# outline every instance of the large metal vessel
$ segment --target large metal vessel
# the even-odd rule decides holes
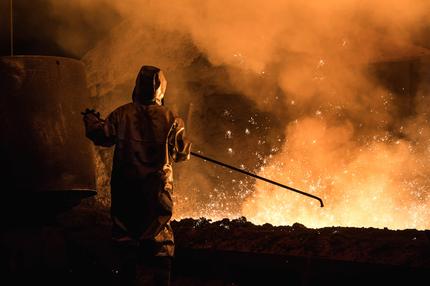
[[[95,194],[96,186],[93,148],[85,135],[80,112],[89,106],[90,96],[87,88],[85,71],[83,63],[75,59],[46,56],[12,56],[10,57],[0,57],[0,128],[1,132],[0,149],[1,166],[0,185],[2,200],[8,209],[25,209],[34,204],[42,211],[48,209],[65,209],[84,198]]]

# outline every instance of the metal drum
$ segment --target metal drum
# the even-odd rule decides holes
[[[87,88],[85,71],[83,63],[75,59],[46,56],[14,56],[12,57],[0,57],[0,129],[1,135],[0,146],[1,178],[0,185],[3,201],[8,208],[19,209],[37,203],[39,209],[50,208],[64,209],[68,205],[74,205],[83,198],[94,195],[96,191],[95,168],[95,159],[91,143],[86,137],[80,112],[90,105],[90,96]]]

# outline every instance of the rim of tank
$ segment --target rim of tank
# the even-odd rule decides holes
[[[60,189],[42,189],[36,190],[32,193],[79,193],[81,194],[86,193],[90,195],[98,193],[97,192],[97,190],[90,188],[64,188]]]
[[[92,187],[85,188],[81,188],[71,187],[69,188],[65,187],[63,188],[50,188],[28,189],[11,189],[15,192],[18,192],[18,195],[24,194],[26,195],[30,195],[34,194],[35,195],[46,194],[50,193],[51,194],[73,194],[87,196],[92,196],[97,194],[98,193],[96,188],[90,188]],[[14,196],[14,194],[10,192],[9,196]]]
[[[22,200],[24,195],[30,200],[38,200],[42,199],[42,201],[47,200],[78,201],[82,199],[93,197],[97,196],[97,191],[93,189],[78,189],[61,189],[53,190],[55,189],[47,190],[37,190],[29,192],[25,192],[11,193],[5,195],[4,199],[7,201]]]
[[[16,191],[23,191],[27,193],[36,193],[55,192],[59,193],[61,192],[65,192],[84,193],[97,193],[97,189],[96,188],[88,187],[64,187],[62,188],[44,188],[28,189],[24,188],[20,189],[13,189]]]
[[[73,189],[66,189],[54,190],[54,189],[39,191],[33,192],[34,195],[39,195],[60,196],[65,196],[63,195],[70,196],[78,196],[82,198],[91,197],[97,195],[97,191],[93,189],[81,189],[75,188]]]
[[[59,56],[39,55],[16,55],[10,56],[0,56],[0,59],[44,59],[50,59],[55,60],[68,61],[80,63],[82,64],[83,63],[82,60],[75,58]]]

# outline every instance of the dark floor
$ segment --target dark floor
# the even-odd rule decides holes
[[[290,227],[256,226],[243,220],[216,222],[191,219],[173,223],[176,236],[177,248],[176,255],[173,261],[172,286],[214,285],[379,285],[426,285],[430,271],[430,245],[427,232],[412,230],[397,232],[386,230],[339,228],[311,230],[299,225]],[[110,224],[106,215],[93,210],[78,210],[56,220],[24,222],[9,226],[0,233],[0,257],[1,277],[7,282],[0,285],[111,285]]]

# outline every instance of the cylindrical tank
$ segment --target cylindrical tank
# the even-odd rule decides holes
[[[39,204],[39,209],[52,207],[61,208],[68,204],[73,204],[81,199],[95,194],[96,186],[93,148],[86,137],[80,112],[90,106],[90,97],[86,82],[85,68],[81,61],[69,58],[45,56],[13,56],[11,57],[0,57],[0,155],[1,161],[0,186],[4,203],[13,202],[13,208],[26,205],[26,202]]]

